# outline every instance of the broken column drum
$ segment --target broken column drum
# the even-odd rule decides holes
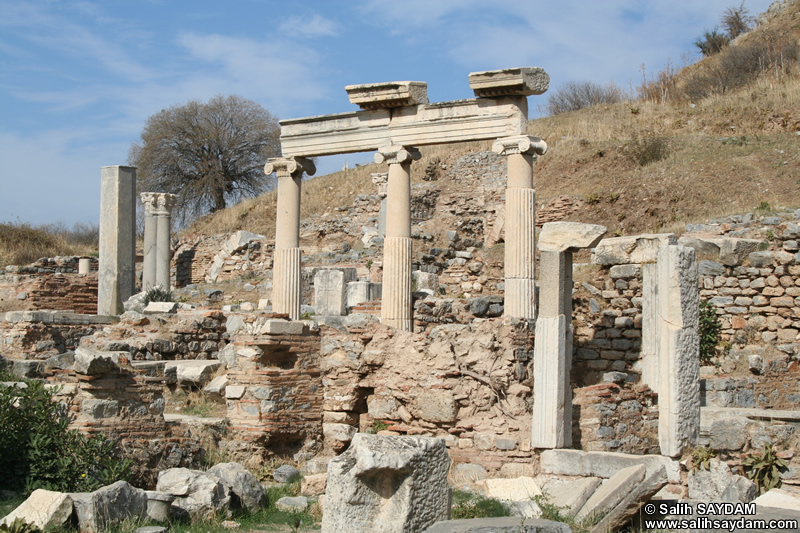
[[[492,148],[495,153],[507,156],[508,174],[506,194],[505,257],[505,295],[504,312],[506,316],[517,318],[533,319],[536,315],[535,288],[535,244],[536,206],[535,191],[533,187],[533,164],[537,155],[543,155],[547,149],[546,143],[539,138],[528,136],[516,136],[496,140]]]
[[[265,174],[277,173],[278,185],[273,281],[273,310],[278,313],[287,313],[293,321],[300,319],[301,293],[301,251],[299,243],[301,184],[303,171],[312,176],[315,172],[315,165],[310,159],[289,157],[287,158],[270,158],[265,166]]]
[[[397,147],[386,147],[374,155],[376,163],[389,163],[387,193],[387,225],[384,243],[383,280],[383,297],[381,309],[381,323],[406,331],[412,331],[412,285],[411,281],[412,259],[410,187],[410,168],[412,160],[419,159],[420,153],[413,148]]]
[[[144,259],[142,277],[142,289],[146,290],[158,286],[168,290],[171,286],[170,277],[171,245],[171,212],[177,200],[176,194],[145,192],[140,195],[145,211]]]
[[[539,139],[527,136],[527,96],[543,94],[549,86],[549,75],[537,66],[470,73],[469,83],[477,98],[437,103],[428,103],[426,82],[403,81],[346,86],[350,102],[359,106],[361,111],[281,121],[281,150],[284,158],[305,158],[377,150],[376,161],[389,163],[386,232],[384,244],[384,292],[382,306],[382,322],[397,328],[411,330],[411,260],[409,183],[410,165],[416,154],[414,147],[457,142],[499,139],[500,152],[509,154],[509,202],[514,202],[511,213],[523,213],[509,219],[507,233],[515,240],[509,257],[515,264],[507,266],[506,296],[511,298],[511,310],[506,302],[506,314],[531,319],[535,313],[533,270],[534,201],[531,166],[534,154],[542,154],[547,146]],[[278,271],[283,268],[280,247],[276,241],[274,281],[275,301],[279,302],[286,282]],[[300,194],[295,191],[285,191],[279,186],[279,206],[288,201],[282,195]],[[299,265],[299,247],[295,253]],[[297,243],[283,249],[293,249]]]
[[[101,168],[101,195],[99,241],[98,292],[98,315],[117,315],[123,312],[123,304],[135,291],[135,202],[136,168],[124,166],[106,166]]]

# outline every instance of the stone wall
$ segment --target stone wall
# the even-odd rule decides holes
[[[6,313],[0,318],[0,352],[7,357],[22,359],[42,359],[77,348],[84,336],[91,335],[111,323],[112,319],[95,315],[81,315],[72,313],[53,311],[15,311]]]

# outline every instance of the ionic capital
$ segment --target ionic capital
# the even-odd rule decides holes
[[[172,208],[174,207],[177,201],[177,195],[166,193],[144,192],[139,195],[144,206],[146,216],[170,216]]]
[[[377,185],[377,193],[379,197],[383,198],[387,196],[388,184],[388,172],[380,172],[378,173],[371,173],[371,178],[373,184]]]
[[[547,145],[545,141],[540,138],[526,135],[522,135],[497,139],[493,144],[492,151],[500,155],[527,154],[535,156],[545,154],[547,150]]]
[[[277,158],[269,158],[264,168],[265,174],[269,175],[275,172],[278,178],[287,177],[293,177],[301,174],[305,172],[310,176],[314,175],[316,168],[314,162],[310,159],[299,157]]]
[[[421,158],[421,154],[417,148],[400,146],[386,146],[378,150],[374,156],[374,161],[377,163],[397,164],[408,163]]]

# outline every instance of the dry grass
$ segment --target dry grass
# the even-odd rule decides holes
[[[96,255],[98,247],[98,227],[80,223],[76,223],[71,230],[61,223],[35,226],[17,221],[0,223],[0,267],[11,265],[26,265],[44,257],[51,257],[61,255]]]

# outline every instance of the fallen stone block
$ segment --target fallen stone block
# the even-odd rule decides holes
[[[183,468],[173,468],[168,470],[160,472],[156,488],[157,492],[168,492],[175,496],[171,509],[172,514],[179,518],[195,520],[202,519],[208,519],[221,512],[225,512],[229,508],[230,502],[230,491],[216,476]]]
[[[562,512],[568,516],[575,516],[595,491],[602,481],[599,477],[586,477],[573,480],[567,480],[554,478],[546,482],[542,488],[543,495],[546,501],[563,509]]]
[[[293,477],[300,475],[300,472],[294,467],[290,465],[282,465],[273,471],[273,479],[280,483],[286,483],[290,481]]]
[[[500,500],[515,501],[526,501],[538,496],[542,496],[542,491],[533,478],[529,477],[520,477],[512,479],[497,478],[493,479],[487,479],[484,481],[486,489],[485,494],[486,498],[492,498]]]
[[[757,497],[752,501],[759,507],[764,506],[774,508],[791,510],[795,511],[800,510],[800,494],[777,488],[773,488]]]
[[[175,496],[169,493],[153,491],[145,491],[148,499],[147,502],[147,514],[148,518],[157,522],[166,523],[169,519],[170,508]]]
[[[557,449],[543,451],[540,457],[540,468],[543,473],[588,477],[593,476],[607,479],[611,477],[621,469],[640,464],[646,467],[648,475],[656,470],[661,466],[665,468],[669,483],[680,483],[680,464],[676,461],[667,457],[656,455],[632,455],[614,452],[586,452],[578,450]]]
[[[224,402],[226,388],[229,381],[227,375],[221,375],[223,376],[218,376],[209,382],[204,388],[204,392],[210,400],[217,402]]]
[[[308,499],[304,496],[298,496],[296,497],[282,497],[275,502],[275,505],[278,510],[294,512],[300,512],[305,511],[308,507]]]
[[[73,495],[75,513],[77,517],[79,530],[83,533],[94,533],[106,531],[113,525],[127,520],[138,521],[144,520],[147,516],[148,499],[146,491],[132,486],[123,480],[101,488],[91,493],[81,493]]]
[[[148,314],[159,314],[176,313],[178,308],[178,304],[174,302],[149,302],[142,312],[147,315]]]
[[[325,506],[322,525],[322,533],[422,532],[438,521],[449,519],[450,489],[447,483],[447,475],[451,463],[443,439],[356,434],[348,450],[341,455],[332,459],[329,464]]]
[[[318,496],[325,493],[327,481],[327,473],[322,473],[320,474],[306,475],[301,482],[301,495],[306,496]]]
[[[212,375],[222,366],[222,363],[216,360],[179,360],[175,361],[169,361],[165,366],[165,375],[175,372],[177,383],[182,386],[187,386],[202,387],[210,380]]]
[[[261,328],[261,334],[276,335],[306,335],[308,332],[308,326],[305,322],[299,321],[289,321],[278,319],[268,319]]]
[[[621,501],[608,512],[592,529],[590,533],[603,533],[609,531],[617,531],[637,513],[641,507],[667,483],[666,472],[663,466],[645,477],[640,483],[634,484]],[[611,484],[611,478],[608,483]]]
[[[267,505],[267,496],[264,489],[255,476],[241,465],[237,463],[220,463],[209,469],[207,473],[218,477],[221,482],[229,489],[232,495],[232,503],[234,507],[240,507],[253,512]]]
[[[110,372],[115,371],[119,369],[119,357],[121,352],[126,357],[129,352],[122,352],[100,351],[85,347],[78,347],[75,351],[75,357],[73,367],[76,373],[87,375],[99,375]]]
[[[37,489],[21,504],[13,511],[0,521],[0,525],[8,526],[18,518],[42,530],[46,528],[57,528],[63,525],[70,517],[72,513],[73,501],[68,494],[41,489]]]
[[[484,518],[440,521],[427,529],[424,533],[572,533],[571,527],[564,523],[540,519],[525,519],[521,521],[519,517],[504,517],[500,518]]]
[[[611,511],[640,483],[644,480],[646,471],[645,465],[637,465],[622,469],[596,490],[576,515],[577,520],[583,520],[587,518],[604,516]]]
[[[709,470],[701,469],[690,472],[688,478],[688,493],[690,499],[705,501],[737,502],[748,503],[756,498],[757,488],[752,481],[740,475],[733,474],[727,464],[716,458],[710,460],[710,466]]]

